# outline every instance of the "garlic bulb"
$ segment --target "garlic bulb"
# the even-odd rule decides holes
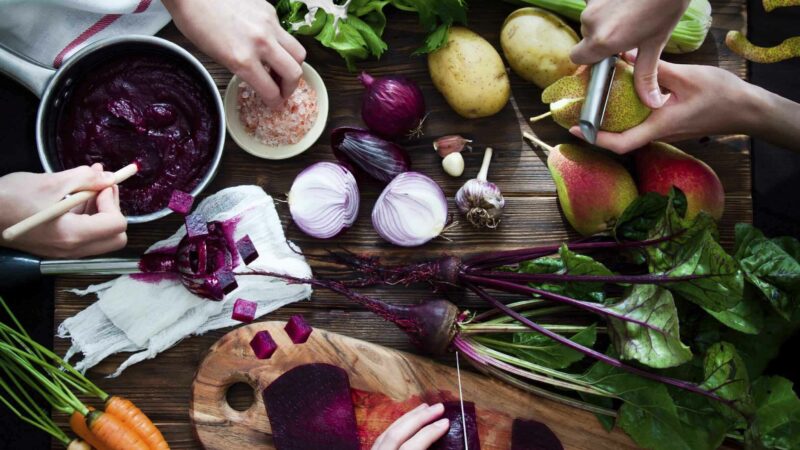
[[[476,178],[468,181],[460,188],[455,197],[455,202],[457,206],[471,224],[478,228],[496,228],[499,224],[505,203],[504,199],[500,190],[494,183],[487,181],[488,170],[492,155],[492,148],[487,147],[480,172]]]

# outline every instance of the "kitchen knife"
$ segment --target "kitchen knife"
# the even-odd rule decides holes
[[[465,412],[463,398],[461,377],[460,368],[459,353],[460,352],[456,351],[456,363],[459,395],[459,399],[461,411],[462,431],[463,431],[464,445],[465,450],[468,450],[468,443],[467,428],[465,416]]]
[[[583,135],[588,142],[592,144],[596,143],[597,135],[604,117],[609,94],[610,87],[614,77],[618,56],[610,56],[596,63],[592,66],[590,78],[580,116],[579,126]]]

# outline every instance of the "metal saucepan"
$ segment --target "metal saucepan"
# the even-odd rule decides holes
[[[133,53],[139,54],[151,52],[155,54],[166,55],[186,63],[189,70],[194,70],[209,91],[218,121],[218,135],[213,157],[208,170],[190,194],[196,196],[210,183],[217,171],[222,155],[226,131],[223,103],[217,87],[209,73],[197,59],[178,45],[160,38],[151,36],[129,35],[101,40],[87,46],[68,59],[58,70],[43,67],[0,46],[0,71],[11,77],[40,97],[41,101],[37,114],[36,139],[39,156],[45,171],[50,172],[62,170],[57,156],[55,143],[59,111],[70,95],[73,87],[82,76],[110,57]],[[129,223],[140,223],[152,221],[167,215],[172,211],[165,209],[143,215],[127,217]]]

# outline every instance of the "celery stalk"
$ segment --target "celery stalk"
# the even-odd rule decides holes
[[[666,53],[687,53],[697,50],[705,40],[712,22],[711,13],[711,6],[708,0],[691,0],[689,7],[684,13],[672,34],[665,48]],[[551,11],[573,21],[579,21],[581,13],[586,5],[584,0],[505,0],[511,3],[523,5],[530,5]]]

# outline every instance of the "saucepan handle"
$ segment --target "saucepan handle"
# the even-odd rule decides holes
[[[0,45],[0,72],[9,76],[24,86],[39,97],[41,98],[44,93],[47,86],[55,73],[55,70],[40,65]]]

